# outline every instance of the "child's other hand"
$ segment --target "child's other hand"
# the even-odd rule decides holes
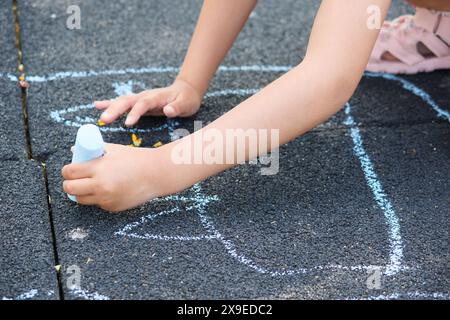
[[[64,178],[63,189],[69,194],[76,196],[78,203],[86,205],[96,205],[107,211],[116,212],[135,207],[156,197],[172,193],[176,179],[170,179],[169,174],[160,169],[164,167],[161,155],[162,148],[154,149],[136,148],[112,144],[105,144],[106,154],[102,157],[88,162],[68,165],[64,166],[61,172]]]
[[[195,88],[188,83],[182,80],[176,80],[173,84],[168,87],[164,88],[149,90],[144,91],[138,94],[122,96],[113,100],[96,101],[94,104],[97,109],[104,110],[100,118],[100,120],[107,124],[113,122],[123,114],[129,112],[124,125],[131,126],[136,124],[141,116],[160,116],[165,115],[170,118],[177,117],[187,117],[196,113],[200,106],[202,98]]]

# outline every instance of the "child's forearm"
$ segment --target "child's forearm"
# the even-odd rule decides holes
[[[185,81],[192,85],[198,92],[200,96],[204,95],[212,78],[218,67],[246,22],[257,1],[255,0],[205,0],[198,20],[197,25],[181,70],[177,78]]]
[[[211,129],[218,130],[225,138],[227,129],[272,129],[279,130],[279,143],[283,144],[306,132],[327,119],[341,108],[353,93],[360,80],[379,31],[369,29],[366,23],[368,18],[367,7],[374,4],[381,8],[381,19],[385,16],[391,0],[349,0],[343,1],[325,0],[322,4],[314,25],[305,60],[298,66],[259,92],[204,128],[186,137],[164,147],[168,172],[174,174],[183,188],[233,166],[233,164],[174,164],[171,157],[179,144],[188,145]],[[233,146],[224,145],[224,152],[230,152]],[[269,148],[275,148],[279,145],[273,144]],[[203,147],[207,146],[209,142],[203,142]],[[259,154],[263,154],[265,150],[258,150]],[[192,148],[193,153],[199,151]]]

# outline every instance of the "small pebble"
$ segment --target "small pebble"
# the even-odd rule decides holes
[[[136,134],[133,133],[132,136],[132,141],[134,146],[136,147],[140,147],[141,143],[142,143],[142,139],[137,137]]]
[[[152,146],[155,148],[157,148],[162,146],[164,144],[160,141],[159,141]]]

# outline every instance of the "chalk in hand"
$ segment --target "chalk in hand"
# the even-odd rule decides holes
[[[76,140],[73,152],[72,163],[80,163],[92,160],[101,157],[104,153],[104,142],[102,136],[98,127],[92,124],[87,124],[80,127],[77,133]],[[72,195],[68,195],[69,199],[76,202],[76,197]]]

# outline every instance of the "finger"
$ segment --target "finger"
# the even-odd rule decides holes
[[[178,96],[175,100],[167,104],[163,109],[164,114],[169,118],[175,118],[173,117],[183,116],[183,117],[192,115],[193,114],[192,110],[196,110],[196,108],[192,108],[189,106],[189,102],[184,99],[180,96]]]
[[[102,110],[102,109],[106,109],[112,102],[112,100],[103,100],[101,101],[94,101],[94,104],[95,108]]]
[[[83,196],[77,196],[77,203],[81,204],[82,205],[96,205],[98,202],[97,197],[96,197],[92,195],[87,195]]]
[[[69,180],[65,180],[63,183],[63,188],[65,192],[71,195],[73,195],[77,197],[77,201],[79,196],[83,196],[90,195],[94,194],[95,189],[94,180],[89,178],[85,178],[83,179]]]
[[[82,163],[75,163],[67,165],[62,168],[61,173],[65,180],[70,180],[77,179],[88,178],[92,177],[94,172],[93,164],[94,160]]]
[[[131,109],[126,119],[125,124],[127,126],[131,126],[137,123],[140,117],[145,114],[163,105],[163,98],[161,94],[156,93],[149,96],[147,93],[147,96],[138,100]]]
[[[135,94],[130,96],[124,96],[120,97],[112,102],[109,106],[102,114],[100,118],[100,120],[106,123],[107,124],[112,122],[122,115],[122,114],[126,112],[134,105],[138,98]]]

